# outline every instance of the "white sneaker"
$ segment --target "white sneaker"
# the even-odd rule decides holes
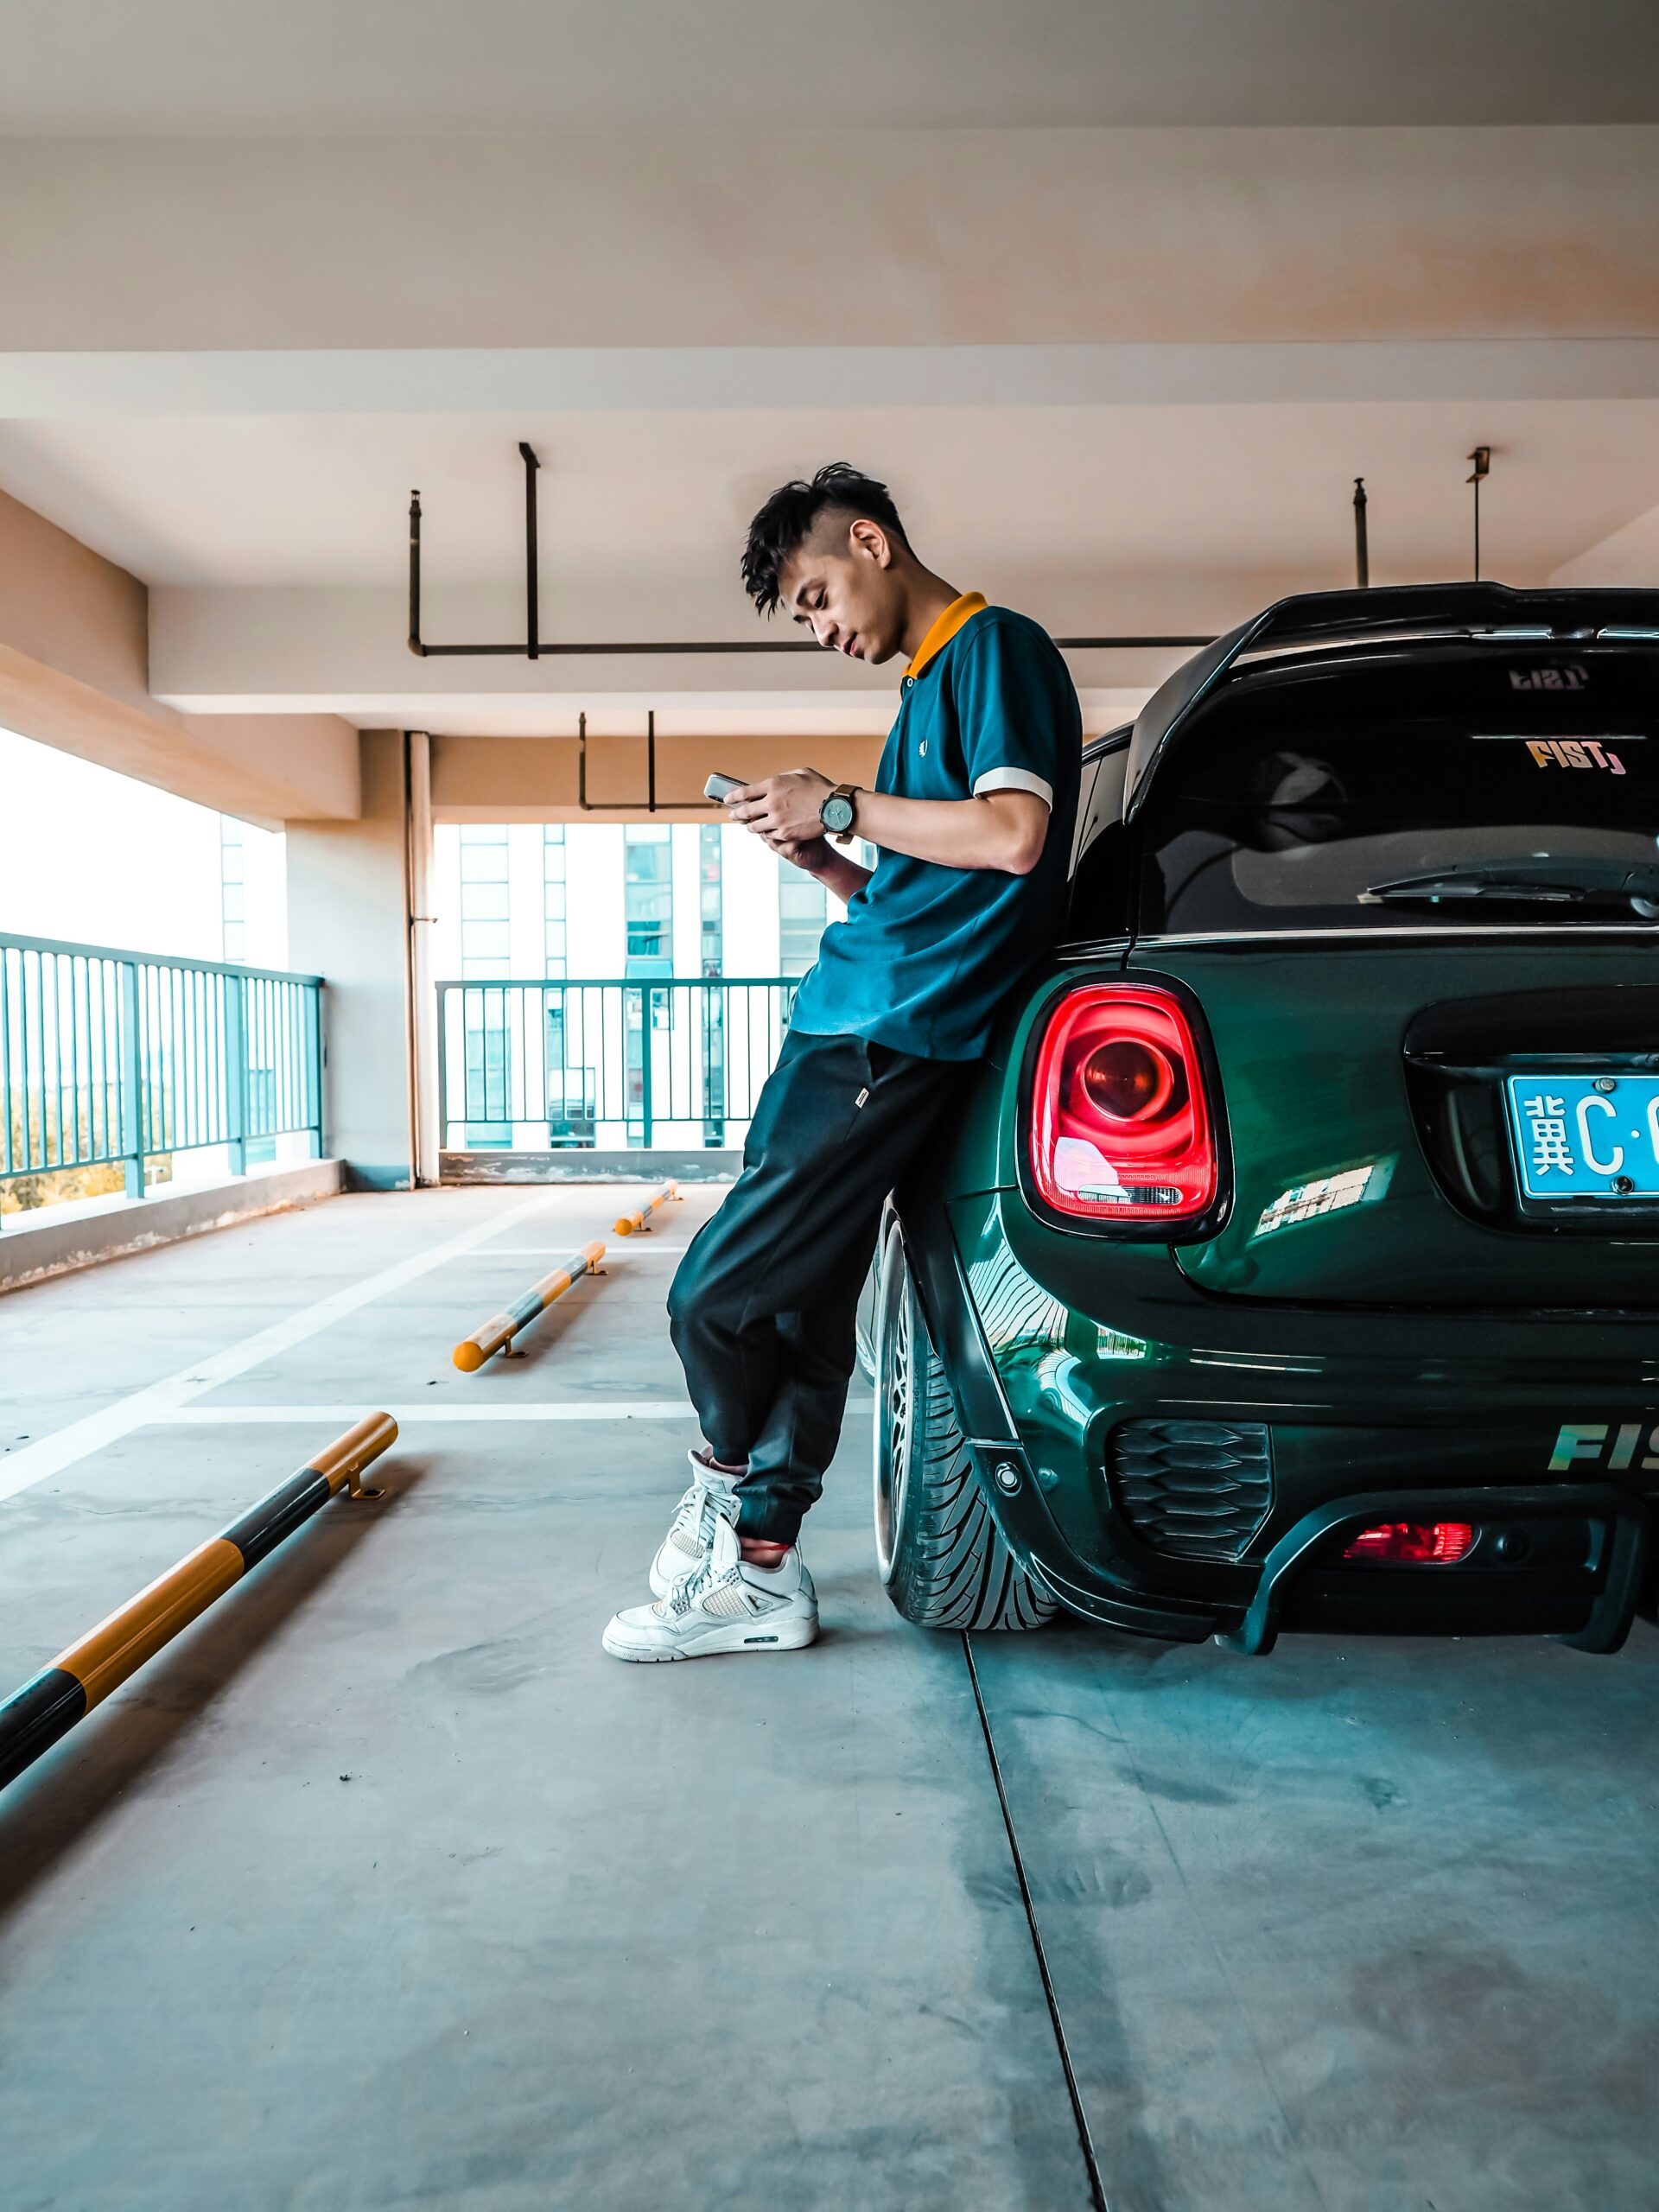
[[[709,1554],[715,1520],[721,1516],[734,1519],[737,1508],[735,1477],[713,1466],[695,1447],[687,1451],[694,1478],[678,1503],[668,1531],[650,1567],[648,1580],[653,1597],[665,1597],[677,1581],[701,1568]]]
[[[800,1649],[817,1640],[819,1612],[812,1580],[794,1546],[777,1568],[765,1569],[743,1560],[735,1531],[725,1514],[715,1515],[709,1551],[701,1567],[677,1581],[667,1594],[652,1605],[622,1611],[613,1617],[602,1635],[603,1648],[612,1656],[631,1662],[665,1662],[721,1653]]]

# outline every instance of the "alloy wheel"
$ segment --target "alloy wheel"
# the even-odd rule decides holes
[[[913,1347],[911,1300],[900,1230],[895,1223],[889,1231],[882,1255],[876,1304],[876,1376],[874,1465],[875,1529],[878,1569],[885,1584],[892,1578],[897,1531],[901,1523],[912,1441]]]

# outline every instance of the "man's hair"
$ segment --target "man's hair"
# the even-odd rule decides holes
[[[887,486],[842,461],[821,467],[810,481],[797,479],[775,489],[753,518],[741,563],[744,586],[760,613],[772,614],[780,603],[779,573],[828,512],[845,512],[852,518],[877,522],[888,535],[908,548],[908,541]]]

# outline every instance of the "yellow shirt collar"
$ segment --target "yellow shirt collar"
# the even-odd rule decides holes
[[[911,677],[918,677],[972,617],[988,604],[982,593],[972,592],[961,595],[943,611],[930,629],[905,672]]]

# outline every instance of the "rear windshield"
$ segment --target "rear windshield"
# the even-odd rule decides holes
[[[1452,924],[1659,925],[1659,654],[1599,652],[1526,658],[1486,645],[1429,656],[1257,671],[1198,716],[1158,771],[1140,823],[1139,927],[1148,933]]]

